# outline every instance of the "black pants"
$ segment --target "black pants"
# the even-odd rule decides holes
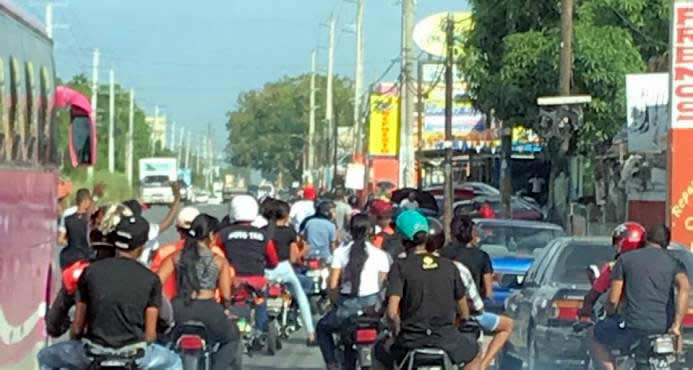
[[[239,329],[235,323],[226,316],[222,306],[213,299],[205,300],[192,300],[187,306],[183,299],[177,298],[172,301],[175,321],[178,323],[183,323],[187,321],[198,321],[205,324],[209,338],[216,343],[220,343],[220,348],[213,358],[213,369],[217,370],[236,369],[240,369],[243,352],[241,348],[241,341]]]
[[[375,354],[378,361],[387,366],[393,367],[395,363],[400,363],[409,351],[422,348],[438,348],[444,350],[454,364],[469,363],[475,358],[479,351],[479,347],[474,334],[461,332],[459,329],[453,326],[439,328],[429,333],[415,333],[411,332],[407,333],[403,332],[396,338],[388,353],[385,349],[383,340],[376,344],[376,349]]]

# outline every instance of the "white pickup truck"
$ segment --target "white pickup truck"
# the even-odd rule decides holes
[[[144,158],[140,160],[139,172],[140,184],[140,198],[142,202],[149,204],[171,204],[174,200],[173,192],[171,188],[170,183],[177,180],[177,162],[176,158]]]

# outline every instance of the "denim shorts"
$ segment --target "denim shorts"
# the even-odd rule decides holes
[[[484,312],[474,317],[474,319],[478,321],[482,329],[486,332],[495,332],[500,322],[500,316],[496,314],[489,312]]]

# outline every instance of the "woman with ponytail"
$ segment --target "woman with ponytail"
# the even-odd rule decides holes
[[[189,321],[198,321],[204,323],[212,341],[221,344],[219,351],[215,353],[213,361],[213,369],[240,369],[240,361],[242,357],[240,334],[235,323],[229,320],[225,312],[225,308],[231,305],[232,272],[226,258],[212,254],[211,248],[214,241],[214,222],[211,216],[204,214],[199,214],[193,221],[185,236],[183,249],[164,261],[158,273],[162,282],[167,280],[171,274],[175,273],[177,286],[177,294],[172,303],[175,321],[180,324]],[[217,288],[221,293],[223,307],[215,299],[215,292]]]
[[[263,211],[263,217],[268,221],[268,225],[263,228],[267,239],[274,241],[280,263],[273,269],[269,269],[265,270],[265,275],[268,280],[282,282],[287,284],[292,294],[297,300],[302,320],[307,333],[307,341],[308,345],[312,345],[316,344],[315,330],[309,303],[308,299],[292,264],[297,263],[302,257],[298,247],[298,237],[294,229],[289,226],[290,216],[290,207],[288,203],[280,200],[272,200]]]
[[[328,293],[335,308],[324,316],[318,323],[317,330],[318,342],[328,369],[340,369],[335,353],[335,346],[333,334],[339,331],[347,319],[368,307],[377,305],[380,301],[380,293],[390,267],[390,261],[386,253],[372,245],[368,240],[373,228],[369,216],[364,214],[354,215],[351,221],[350,230],[353,241],[336,249],[333,257],[328,284]],[[355,365],[356,355],[351,349],[346,349],[344,368],[353,369]]]

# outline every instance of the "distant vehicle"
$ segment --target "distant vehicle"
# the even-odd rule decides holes
[[[274,188],[275,187],[270,184],[266,183],[259,186],[258,187],[257,199],[260,199],[266,196],[269,197],[273,197],[275,196],[275,192]]]
[[[518,277],[526,274],[535,258],[537,251],[547,246],[548,243],[557,238],[567,236],[562,227],[550,223],[516,220],[482,219],[473,219],[477,229],[481,236],[479,247],[490,255],[494,272],[494,280],[493,295],[490,302],[485,305],[487,309],[496,312],[501,312],[506,298],[512,293],[512,287]]]
[[[479,210],[483,204],[488,204],[491,208],[496,216],[494,217],[501,217],[503,208],[500,196],[477,196],[471,199],[462,201],[458,201],[454,203],[453,207],[455,214],[461,213],[476,217],[480,216]],[[545,215],[541,208],[521,198],[516,197],[512,197],[511,201],[512,219],[534,221],[541,221],[545,219]]]
[[[463,183],[455,184],[454,187],[455,201],[461,201],[473,199],[474,197],[481,196],[495,196],[500,197],[500,190],[490,185],[480,182],[465,182]],[[422,190],[427,191],[437,197],[441,197],[444,196],[444,185],[433,185]]]
[[[198,191],[195,196],[196,203],[203,204],[208,203],[209,199],[209,194],[207,191],[201,190],[203,191]]]
[[[215,181],[217,182],[213,182],[212,187],[214,193],[220,193],[220,195],[223,191],[224,183],[220,181]]]
[[[578,319],[578,312],[582,305],[583,297],[591,287],[585,270],[591,265],[601,266],[615,257],[610,238],[560,238],[553,241],[541,251],[526,275],[516,281],[515,290],[505,303],[507,313],[515,322],[514,330],[501,359],[501,368],[521,368],[523,363],[527,364],[529,369],[537,369],[566,367],[583,367],[585,354],[584,333],[575,333],[572,326]]]
[[[171,204],[174,200],[174,196],[169,183],[178,181],[177,158],[144,158],[139,161],[140,198],[144,203],[151,204]]]
[[[96,159],[97,147],[95,126],[89,117],[92,113],[88,98],[77,92],[57,84],[53,54],[53,41],[46,35],[44,26],[33,17],[7,0],[0,0],[0,159],[0,172],[3,180],[0,184],[0,216],[3,226],[0,230],[0,269],[2,276],[0,287],[0,369],[37,369],[36,353],[48,343],[43,317],[60,287],[60,269],[53,261],[58,247],[55,242],[57,209],[56,192],[59,182],[60,167],[63,162],[59,154],[62,150],[73,166],[93,164]],[[66,144],[60,144],[58,125],[63,123],[56,117],[57,109],[70,108],[70,129]]]
[[[221,193],[212,193],[211,197],[210,195],[207,203],[211,205],[221,205],[223,202],[223,198]]]
[[[185,168],[179,168],[177,171],[177,175],[179,183],[181,187],[181,197],[182,201],[186,202],[192,202],[193,195],[192,186],[192,173],[191,169]]]
[[[223,202],[230,202],[235,195],[248,194],[248,188],[244,179],[236,176],[232,174],[226,174],[224,178],[224,182],[222,190],[223,194]]]

